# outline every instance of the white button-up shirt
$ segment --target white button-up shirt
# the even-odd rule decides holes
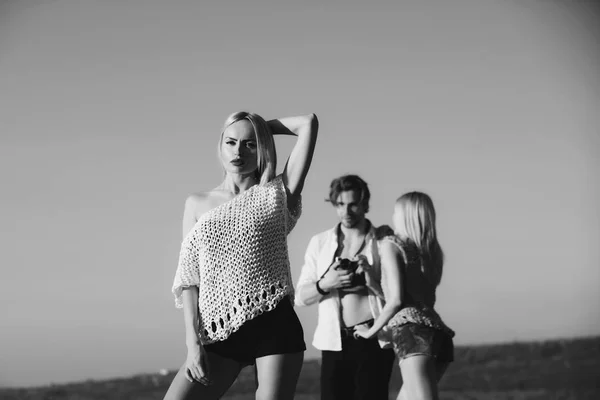
[[[308,284],[314,285],[327,270],[329,266],[333,263],[338,244],[337,226],[332,229],[323,232],[312,237],[305,253],[305,261],[296,287]],[[332,289],[329,294],[322,297],[318,305],[318,321],[312,344],[316,349],[330,351],[342,351],[340,299],[338,290]],[[365,239],[365,247],[361,253],[365,255],[371,267],[369,273],[380,284],[381,269],[377,242],[374,228],[371,223],[370,229]],[[383,305],[383,301],[369,288],[369,305],[374,319],[378,316]],[[378,340],[381,347],[389,347],[389,342],[378,334]],[[296,293],[295,302],[296,306],[308,306],[300,298]]]

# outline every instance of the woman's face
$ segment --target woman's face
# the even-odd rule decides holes
[[[250,174],[255,172],[258,167],[258,154],[256,138],[252,124],[246,120],[241,120],[232,124],[225,129],[221,145],[221,160],[226,171],[230,173],[241,174]]]

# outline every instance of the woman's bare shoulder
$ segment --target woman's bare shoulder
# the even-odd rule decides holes
[[[202,192],[196,192],[191,194],[187,197],[185,205],[186,209],[198,217],[203,214],[220,205],[227,201],[231,198],[230,194],[218,189],[213,189],[213,190]]]

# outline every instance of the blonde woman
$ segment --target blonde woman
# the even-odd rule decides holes
[[[385,304],[371,328],[357,329],[354,335],[368,339],[379,333],[391,339],[402,372],[403,384],[397,399],[438,399],[438,383],[453,358],[454,347],[453,340],[454,332],[446,326],[434,308],[436,297],[436,289],[441,280],[444,259],[442,250],[437,240],[436,227],[436,214],[432,200],[428,195],[420,192],[410,192],[397,199],[394,210],[393,221],[395,234],[380,239],[380,248],[382,272],[382,284],[384,292]]]
[[[186,202],[183,220],[183,242],[172,290],[178,307],[183,308],[188,357],[173,381],[164,399],[218,399],[228,390],[244,366],[255,364],[258,384],[256,399],[292,399],[302,365],[305,346],[302,327],[290,301],[293,289],[287,246],[287,235],[292,229],[301,213],[301,193],[311,162],[317,138],[318,122],[314,114],[267,121],[255,114],[240,111],[228,117],[224,125],[219,142],[219,155],[226,176],[219,186],[207,192],[191,195]],[[282,175],[275,176],[276,154],[273,137],[276,133],[298,136]]]

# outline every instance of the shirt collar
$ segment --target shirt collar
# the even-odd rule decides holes
[[[365,219],[368,225],[367,232],[365,240],[369,241],[370,240],[374,238],[376,234],[376,231],[374,226],[369,219]],[[338,223],[332,230],[333,240],[337,241],[341,227],[341,223]]]

